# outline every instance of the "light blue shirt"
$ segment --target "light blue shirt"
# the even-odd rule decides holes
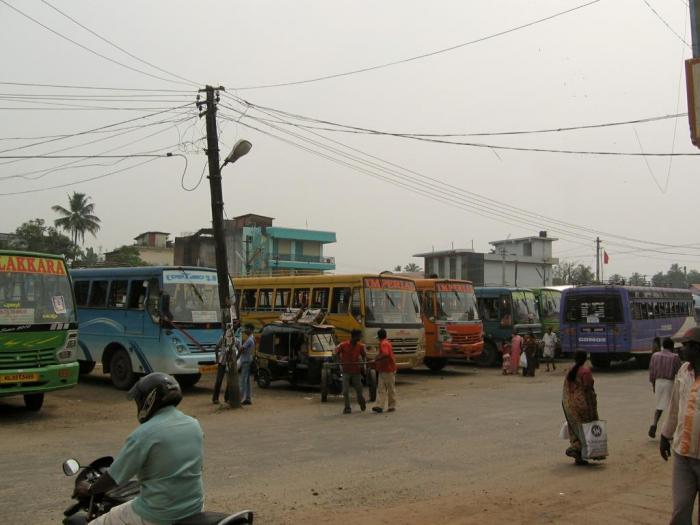
[[[241,346],[240,355],[240,363],[247,363],[252,362],[255,345],[255,337],[251,334]]]
[[[168,525],[202,511],[204,499],[203,486],[201,478],[203,455],[203,433],[197,420],[184,414],[172,405],[161,409],[150,419],[135,429],[126,441],[114,462],[108,469],[109,475],[120,485],[136,477],[140,484],[141,492],[132,505],[133,511],[146,521],[152,522],[156,525]]]

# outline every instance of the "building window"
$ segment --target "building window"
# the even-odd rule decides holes
[[[444,269],[445,263],[445,259],[443,258],[438,258],[438,266],[437,273],[439,278],[444,278],[445,274],[445,267]]]
[[[456,273],[457,267],[457,261],[456,257],[450,257],[449,262],[449,278],[452,279],[456,279],[457,277]]]
[[[523,255],[526,256],[532,256],[532,243],[530,242],[526,242],[524,243],[523,244]]]

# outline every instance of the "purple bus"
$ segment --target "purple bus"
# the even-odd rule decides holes
[[[571,288],[563,291],[561,299],[561,326],[560,335],[562,352],[571,355],[577,348],[589,352],[594,367],[608,367],[613,360],[624,360],[634,357],[641,367],[648,367],[652,353],[660,349],[662,338],[675,336],[696,325],[693,298],[690,290],[667,288],[602,285]]]

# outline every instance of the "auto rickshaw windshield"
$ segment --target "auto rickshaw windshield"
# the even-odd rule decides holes
[[[324,333],[320,334],[315,334],[313,337],[313,351],[318,352],[331,352],[335,349],[335,344],[333,334],[329,333]]]

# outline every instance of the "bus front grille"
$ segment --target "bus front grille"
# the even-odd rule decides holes
[[[455,344],[475,344],[481,342],[482,339],[480,334],[451,334],[451,342]]]
[[[50,349],[30,350],[0,350],[0,370],[40,367],[59,363],[56,357],[56,348],[48,348]]]
[[[198,344],[190,343],[187,345],[190,352],[192,353],[215,352],[216,343],[204,344]]]
[[[409,354],[416,353],[418,348],[418,338],[389,338],[391,343],[395,354]]]

